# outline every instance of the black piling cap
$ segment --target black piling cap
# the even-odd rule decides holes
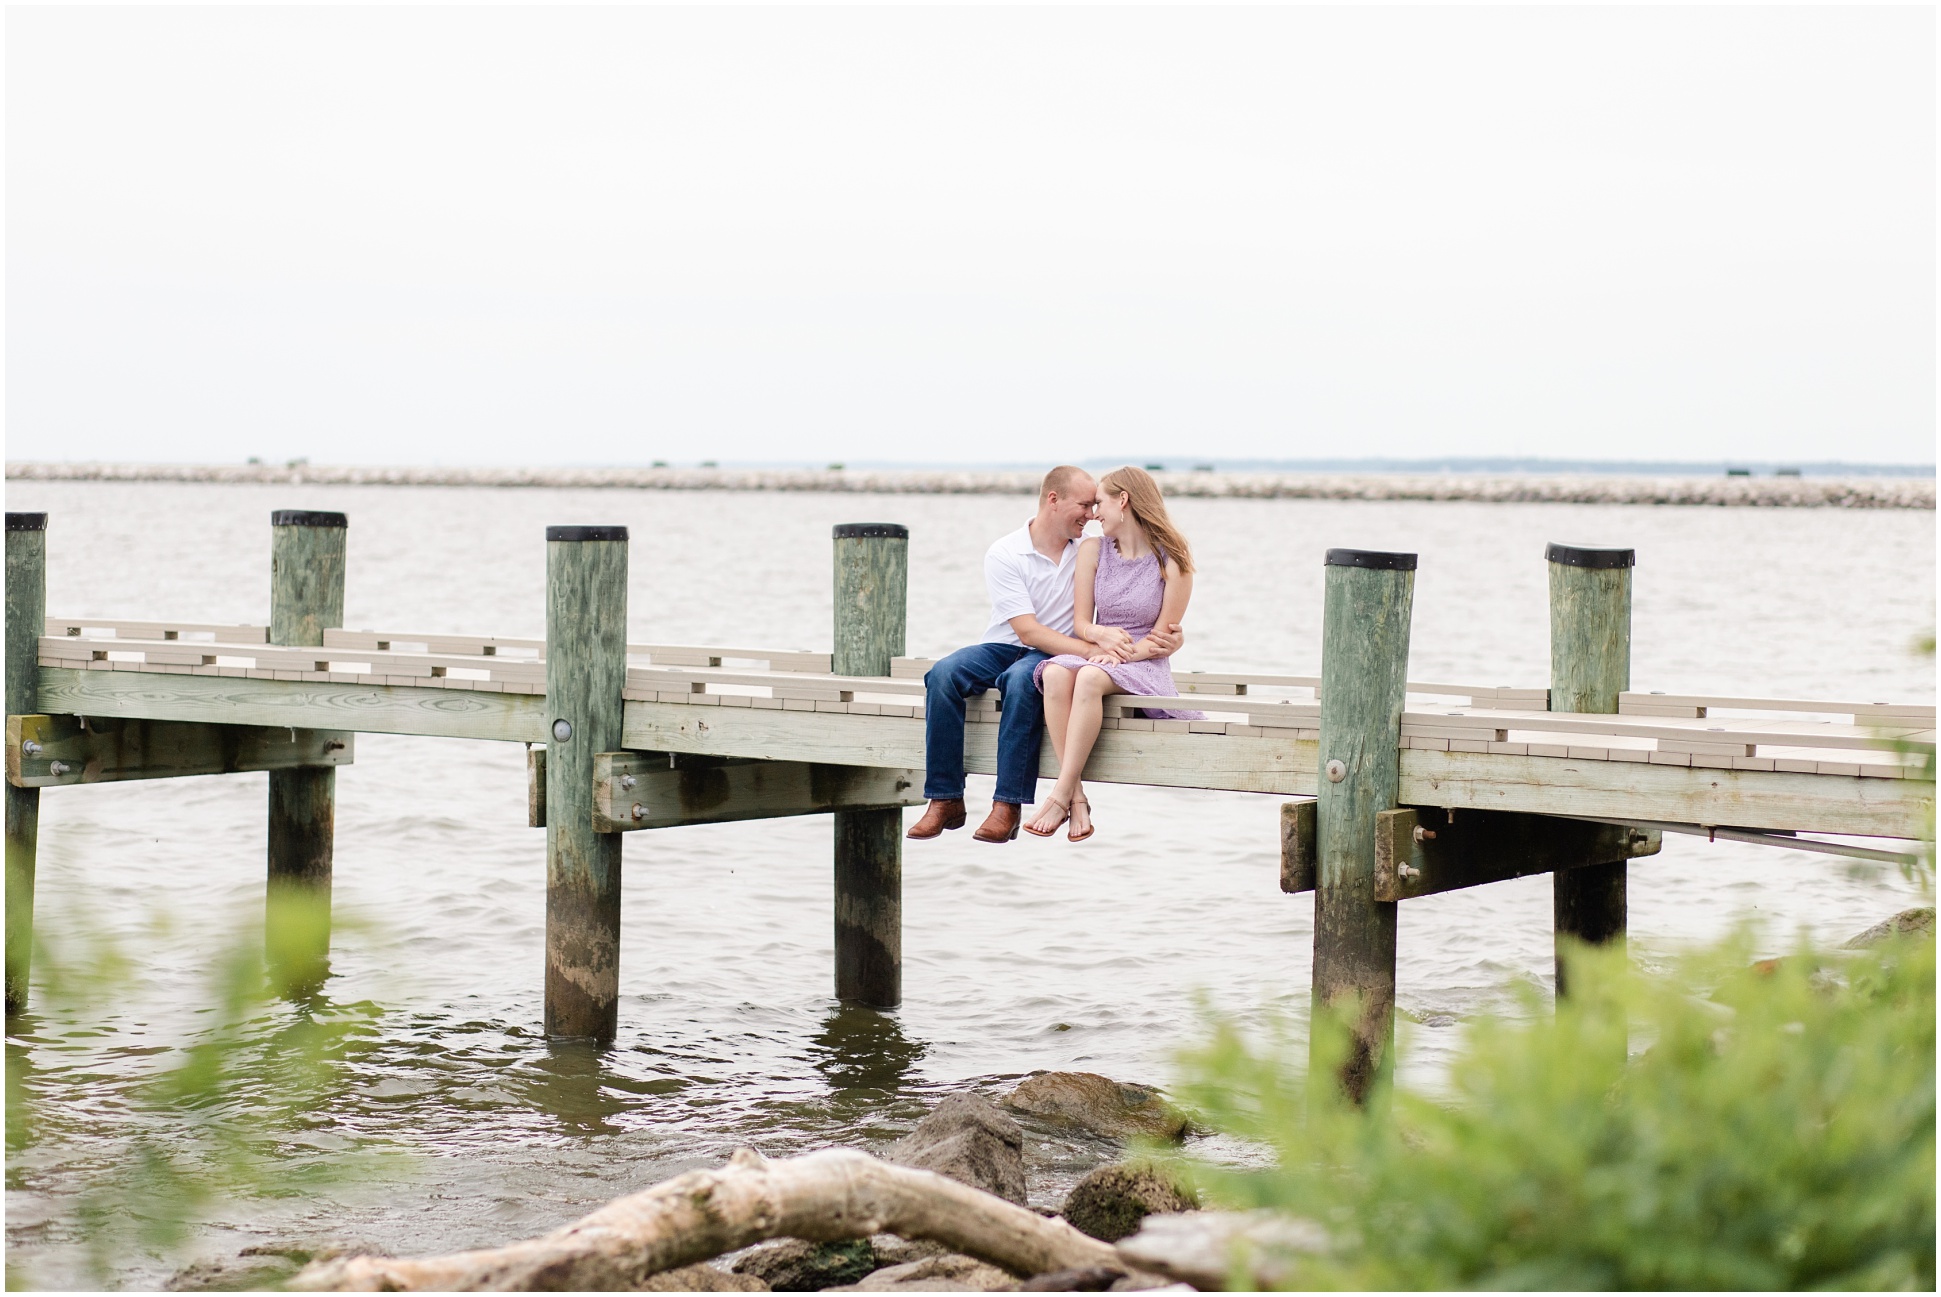
[[[546,530],[546,538],[548,542],[616,541],[626,542],[629,538],[628,528],[623,525],[571,525],[567,526],[549,526]]]
[[[1412,571],[1417,569],[1418,556],[1414,553],[1389,552],[1335,548],[1327,550],[1325,565],[1381,570]]]
[[[295,510],[277,510],[272,512],[272,526],[286,526],[332,528],[347,528],[347,516],[342,512]]]
[[[11,532],[45,531],[47,522],[47,514],[43,512],[7,512],[6,517],[6,531]]]
[[[1635,551],[1631,549],[1581,547],[1552,543],[1547,546],[1546,557],[1549,562],[1572,567],[1592,569],[1607,569],[1635,567]]]
[[[902,539],[908,540],[909,530],[905,525],[890,523],[851,523],[834,525],[832,532],[833,539],[876,537]]]

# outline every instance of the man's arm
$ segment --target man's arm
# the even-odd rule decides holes
[[[1035,616],[1027,614],[1009,618],[1009,625],[1026,646],[1054,656],[1066,654],[1089,658],[1101,651],[1097,645],[1063,634],[1043,625]]]

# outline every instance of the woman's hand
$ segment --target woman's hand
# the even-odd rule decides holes
[[[1107,667],[1121,664],[1129,659],[1123,658],[1112,652],[1103,649],[1087,658],[1089,663],[1103,667]]]
[[[1088,627],[1084,637],[1097,645],[1102,649],[1119,655],[1117,660],[1122,661],[1126,660],[1125,655],[1131,652],[1134,643],[1128,632],[1120,627],[1093,624]]]

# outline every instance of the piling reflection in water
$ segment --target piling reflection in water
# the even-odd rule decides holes
[[[905,1036],[896,1014],[854,1005],[840,1005],[832,1009],[812,1043],[808,1061],[826,1080],[837,1105],[867,1105],[901,1093],[912,1083],[915,1066],[928,1054],[928,1045]]]
[[[615,1121],[640,1104],[629,1080],[611,1066],[611,1050],[588,1042],[550,1042],[533,1059],[526,1080],[524,1097],[534,1108],[554,1116],[563,1133],[579,1136],[614,1133],[620,1128]]]

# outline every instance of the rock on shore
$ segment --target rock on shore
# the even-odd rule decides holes
[[[1186,1135],[1189,1124],[1185,1116],[1167,1104],[1157,1090],[1143,1085],[1116,1081],[1098,1074],[1077,1072],[1041,1072],[1028,1077],[1000,1101],[1007,1108],[1041,1120],[1117,1140],[1141,1136],[1176,1141]]]
[[[1196,1211],[1201,1205],[1191,1188],[1159,1166],[1137,1163],[1124,1163],[1099,1167],[1082,1178],[1067,1196],[1061,1213],[1070,1225],[1099,1240],[1115,1243],[1137,1232],[1146,1216]]]
[[[892,1162],[941,1174],[1016,1204],[1027,1205],[1022,1128],[979,1094],[967,1093],[947,1096],[905,1137],[892,1147],[886,1157]]]
[[[1722,506],[1935,509],[1936,487],[1934,477],[1635,477],[1583,474],[1365,474],[1245,472],[1160,472],[1155,475],[1168,495],[1190,497],[1582,503]],[[300,462],[287,465],[206,465],[75,463],[8,463],[5,474],[11,480],[279,484],[601,488],[667,490],[799,491],[894,494],[1033,494],[1039,486],[1039,474],[1020,471],[659,468],[487,468],[312,465]]]

